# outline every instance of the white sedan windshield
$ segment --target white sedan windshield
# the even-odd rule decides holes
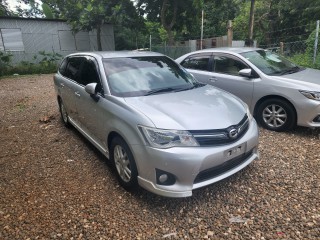
[[[253,51],[242,53],[241,55],[251,62],[263,72],[268,75],[281,75],[298,71],[301,69],[296,65],[283,57],[276,54],[272,52],[264,50],[256,50],[258,51]]]

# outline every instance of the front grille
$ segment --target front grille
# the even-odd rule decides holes
[[[222,164],[217,166],[200,172],[197,176],[194,181],[195,184],[198,183],[211,179],[220,175],[238,166],[247,160],[248,157],[252,155],[253,151],[254,150],[252,150],[248,152],[234,158],[233,158],[226,162]]]
[[[249,124],[249,120],[247,115],[244,116],[244,117],[238,124],[230,126],[229,127],[224,129],[206,130],[189,130],[189,131],[194,137],[196,139],[200,146],[209,146],[225,144],[231,143],[236,141],[242,137],[246,132],[248,130]],[[231,129],[236,129],[237,132],[237,136],[233,138],[229,136],[229,131],[230,133]]]

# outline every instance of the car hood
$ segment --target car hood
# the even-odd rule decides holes
[[[274,78],[285,80],[293,80],[305,82],[315,84],[319,84],[320,86],[320,70],[319,70],[307,68],[303,70],[296,73],[289,74],[281,76],[277,76]]]
[[[213,129],[219,129],[226,128],[232,125],[237,124],[241,121],[246,113],[246,107],[242,101],[228,93],[207,85],[207,86],[185,91],[137,97],[124,98],[128,105],[143,113],[146,116],[154,123],[155,127],[165,129],[190,130]]]

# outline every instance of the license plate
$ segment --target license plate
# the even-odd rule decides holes
[[[244,153],[245,153],[246,149],[246,143],[244,143],[242,144],[232,148],[225,151],[225,155],[227,159],[230,159],[238,156]]]

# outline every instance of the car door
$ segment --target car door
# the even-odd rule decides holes
[[[245,102],[250,106],[251,106],[254,87],[254,78],[245,77],[240,75],[239,71],[243,69],[250,68],[249,66],[240,59],[230,54],[226,54],[220,53],[219,54],[213,53],[213,59],[211,68],[211,72],[207,79],[207,83],[222,89],[231,93],[237,96]]]
[[[60,82],[60,88],[62,88],[61,94],[62,100],[67,110],[68,114],[72,121],[76,123],[77,124],[79,124],[79,117],[77,107],[77,103],[79,96],[80,80],[79,75],[80,77],[80,70],[82,63],[83,65],[84,58],[82,57],[75,56],[73,57],[69,57],[67,61],[66,66],[64,71],[62,71],[63,77],[66,79],[62,82]]]
[[[106,122],[107,124],[109,114],[105,107],[108,105],[107,101],[104,97],[104,91],[102,85],[97,62],[94,58],[90,56],[86,56],[84,62],[82,66],[80,75],[82,87],[78,90],[79,94],[77,103],[77,107],[82,129],[97,143],[104,148],[106,148],[105,140],[106,140],[107,133]],[[94,96],[92,96],[85,91],[85,86],[91,83],[97,83],[96,92],[98,93]]]

